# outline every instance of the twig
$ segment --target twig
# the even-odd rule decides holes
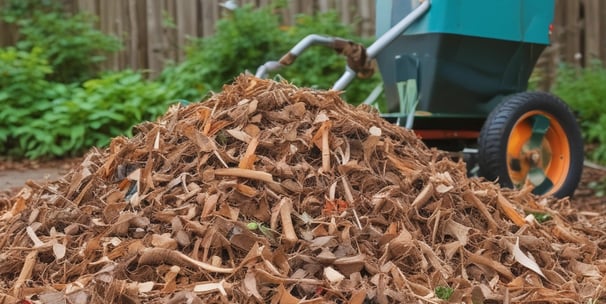
[[[493,232],[496,232],[497,230],[498,225],[486,207],[486,205],[481,201],[469,190],[468,190],[463,193],[463,197],[465,201],[470,202],[480,211],[482,215],[486,218],[488,226],[488,229]]]
[[[506,279],[511,280],[515,277],[514,276],[510,269],[505,266],[497,261],[487,257],[469,252],[465,250],[466,255],[470,262],[481,265],[490,267],[499,273],[503,275]]]
[[[282,224],[284,236],[284,239],[289,246],[294,244],[299,240],[295,232],[291,217],[292,207],[292,201],[287,198],[283,198],[280,204],[280,216]]]
[[[329,139],[330,121],[325,121],[322,126],[323,127],[322,134],[322,168],[323,172],[329,172],[330,170],[330,152]]]
[[[274,183],[272,175],[270,173],[259,171],[247,169],[237,168],[220,168],[214,170],[214,174],[220,176],[232,176],[246,178],[263,181],[270,183]]]
[[[499,192],[497,196],[497,203],[500,209],[519,227],[526,225],[526,221],[525,221],[523,216],[518,213],[510,202]]]
[[[434,188],[432,183],[428,182],[421,192],[418,195],[413,202],[411,206],[413,208],[420,204],[419,208],[423,206],[432,196],[434,193]]]
[[[25,258],[23,266],[19,275],[13,286],[13,295],[18,298],[22,298],[22,290],[26,280],[30,279],[37,259],[38,254],[38,250],[34,250],[29,253]]]
[[[232,268],[225,268],[219,267],[193,259],[177,250],[173,250],[161,248],[145,248],[140,251],[141,255],[138,261],[139,265],[155,265],[165,263],[183,267],[187,266],[202,269],[210,272],[223,273],[231,273],[235,270]]]
[[[257,145],[258,145],[258,136],[256,136],[252,138],[252,139],[249,143],[247,148],[239,163],[238,167],[242,169],[253,169],[253,165],[255,161],[256,157],[255,153]]]

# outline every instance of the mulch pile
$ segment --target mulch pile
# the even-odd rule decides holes
[[[564,200],[535,197],[528,189],[509,191],[489,182],[467,178],[463,162],[454,162],[442,152],[426,148],[409,130],[387,123],[369,108],[346,105],[336,92],[316,91],[243,75],[217,95],[188,106],[174,106],[157,122],[138,125],[134,138],[116,137],[105,151],[94,149],[62,179],[43,186],[30,181],[10,202],[10,207],[0,215],[0,303],[122,303],[435,303],[443,301],[474,303],[595,303],[606,299],[604,275],[606,271],[604,232],[592,226]]]

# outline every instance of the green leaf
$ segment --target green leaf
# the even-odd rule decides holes
[[[435,293],[437,297],[443,300],[449,300],[453,293],[454,293],[454,289],[448,286],[437,286],[435,289]]]
[[[531,213],[537,221],[539,223],[543,223],[547,221],[552,219],[552,217],[549,213],[545,213],[533,212]]]

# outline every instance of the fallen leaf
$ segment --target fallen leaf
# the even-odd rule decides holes
[[[54,244],[53,242],[53,252],[57,260],[61,260],[64,256],[65,258],[66,251],[66,247],[63,245],[55,242]]]
[[[515,260],[522,265],[538,274],[545,279],[546,279],[545,275],[544,275],[539,266],[535,261],[531,259],[526,255],[522,252],[519,246],[519,238],[516,238],[516,242],[512,247],[512,256],[513,254]]]

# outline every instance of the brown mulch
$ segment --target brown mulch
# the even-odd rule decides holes
[[[115,138],[106,151],[93,150],[64,178],[48,185],[29,184],[7,202],[7,211],[0,215],[0,304],[25,300],[43,303],[366,303],[439,303],[452,290],[449,301],[472,303],[576,303],[606,300],[603,288],[606,268],[604,230],[591,224],[595,214],[579,212],[568,201],[536,197],[527,189],[512,191],[478,179],[466,178],[465,164],[452,162],[444,153],[424,146],[412,132],[386,122],[369,108],[346,105],[336,92],[316,91],[241,75],[232,85],[201,103],[171,108],[158,122],[140,124],[134,138]]]

